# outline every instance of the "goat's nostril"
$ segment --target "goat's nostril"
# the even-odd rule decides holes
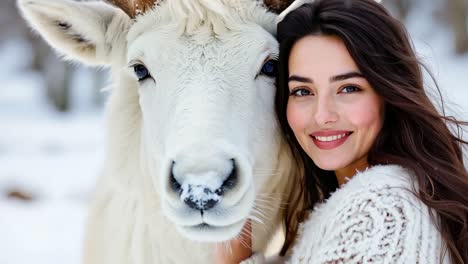
[[[222,193],[218,195],[220,195],[224,194],[225,191],[233,189],[237,184],[238,182],[238,178],[237,167],[234,159],[231,159],[233,166],[233,168],[227,179],[224,181],[220,189],[218,190]]]
[[[215,193],[220,196],[221,196],[225,193],[224,192],[223,188],[220,188],[216,190]]]
[[[204,206],[204,209],[201,210],[207,210],[213,208],[218,202],[218,200],[211,199],[207,201],[206,202]]]
[[[184,199],[185,204],[187,204],[190,208],[194,209],[199,210],[199,203],[190,198],[185,198],[187,199]]]
[[[171,175],[170,183],[171,189],[177,192],[181,192],[181,186],[175,178]]]
[[[181,185],[177,180],[174,175],[173,170],[175,162],[173,162],[172,167],[170,173],[170,186],[173,191],[181,193],[180,192],[182,191],[181,186]]]

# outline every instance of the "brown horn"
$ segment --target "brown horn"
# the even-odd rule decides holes
[[[271,11],[279,14],[280,13],[288,7],[294,0],[264,0],[264,5]]]
[[[157,0],[106,0],[104,1],[120,9],[126,13],[130,18],[135,18],[137,14],[142,14],[146,11],[151,8],[156,4]]]

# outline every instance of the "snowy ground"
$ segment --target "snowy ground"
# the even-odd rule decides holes
[[[0,97],[0,264],[46,264],[79,263],[81,243],[88,199],[104,156],[103,149],[104,133],[102,111],[84,104],[71,114],[57,114],[47,106],[42,92],[43,86],[41,77],[31,72],[21,71],[28,59],[18,55],[27,54],[27,49],[18,51],[22,44],[13,41],[13,45],[0,47],[0,78],[1,82]],[[450,113],[467,120],[468,114],[468,55],[457,57],[451,53],[450,33],[428,21],[421,19],[421,15],[409,16],[407,23],[418,51],[429,65],[437,78],[451,108]],[[35,198],[31,203],[7,198],[3,194],[15,189],[27,190]],[[83,94],[82,90],[76,94]]]

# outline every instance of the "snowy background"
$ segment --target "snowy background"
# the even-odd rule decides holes
[[[80,249],[89,194],[92,190],[103,156],[104,133],[102,108],[91,103],[87,104],[88,91],[86,81],[91,74],[85,69],[76,70],[76,84],[72,84],[73,96],[73,110],[66,113],[57,112],[48,102],[44,92],[44,78],[36,72],[23,70],[28,61],[27,55],[29,46],[17,40],[1,44],[0,59],[0,78],[1,82],[0,97],[0,264],[52,263],[79,263]],[[18,199],[18,193],[27,196]]]
[[[102,98],[105,94],[98,94],[96,99],[96,78],[106,79],[106,71],[97,72],[77,66],[72,66],[73,73],[69,81],[70,102],[66,111],[59,112],[51,104],[46,92],[47,81],[43,74],[31,68],[34,46],[38,39],[27,38],[11,30],[0,32],[0,134],[0,264],[24,264],[28,263],[43,264],[74,264],[80,262],[80,254],[87,206],[98,173],[104,157],[104,134]],[[468,120],[468,53],[458,54],[454,53],[453,33],[445,23],[438,19],[435,11],[442,1],[417,0],[405,20],[418,52],[434,74],[439,83],[449,107],[448,113],[463,119]],[[46,67],[61,69],[63,64],[51,63]],[[106,85],[101,82],[101,88]]]

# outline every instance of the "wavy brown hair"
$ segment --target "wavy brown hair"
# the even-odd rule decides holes
[[[284,20],[278,24],[278,37],[280,44],[278,87],[276,94],[276,109],[281,127],[303,172],[300,194],[297,198],[296,206],[288,209],[286,223],[286,240],[281,253],[285,254],[291,246],[297,234],[297,223],[303,220],[303,213],[328,197],[339,186],[333,171],[325,171],[318,168],[300,146],[287,122],[286,109],[289,96],[288,89],[288,60],[291,49],[298,40],[309,35],[337,36],[341,39],[360,70],[370,84],[383,99],[385,104],[384,125],[368,154],[369,165],[384,164],[397,164],[411,170],[417,183],[415,195],[431,209],[433,221],[442,235],[451,258],[458,264],[468,263],[468,174],[463,161],[463,149],[468,143],[462,139],[463,129],[468,123],[440,114],[425,92],[422,72],[425,67],[417,59],[405,28],[399,21],[392,17],[384,7],[372,0],[318,0],[313,3],[303,5],[286,16]],[[435,87],[440,95],[440,91],[434,80]]]

